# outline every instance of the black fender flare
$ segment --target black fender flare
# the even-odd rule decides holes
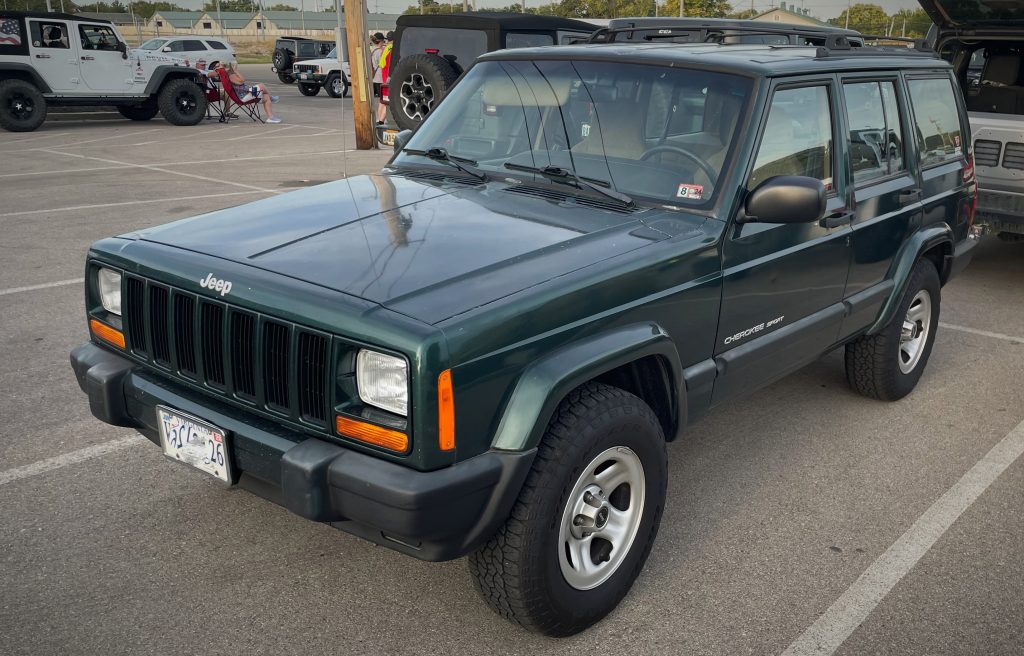
[[[666,433],[666,439],[672,440],[681,425],[685,425],[686,409],[685,387],[678,353],[674,341],[660,326],[651,322],[624,326],[593,335],[565,346],[534,362],[521,374],[506,405],[491,445],[493,449],[508,451],[524,451],[536,447],[557,407],[572,390],[595,377],[621,366],[648,356],[661,356],[668,365],[671,388],[667,393],[673,405],[671,416],[671,433]]]
[[[892,291],[874,324],[868,329],[867,334],[874,334],[881,330],[890,320],[895,312],[902,298],[914,267],[922,254],[938,246],[943,249],[942,263],[938,271],[941,283],[945,284],[949,277],[954,249],[954,234],[952,229],[947,223],[938,223],[923,228],[914,233],[905,241],[891,266],[888,278],[894,282]]]
[[[158,93],[166,80],[180,78],[191,78],[195,79],[198,85],[200,82],[197,70],[181,66],[169,65],[163,65],[155,68],[145,89],[144,94],[148,96],[153,96]]]
[[[19,79],[28,78],[37,87],[41,93],[52,93],[52,91],[42,78],[33,67],[27,64],[12,62],[0,63],[0,79],[9,79],[10,76]],[[14,72],[18,74],[12,76],[3,75],[8,72]]]

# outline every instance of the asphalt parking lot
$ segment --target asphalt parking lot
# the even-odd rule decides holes
[[[941,325],[932,357],[917,391],[899,403],[885,404],[857,396],[846,387],[841,353],[833,353],[789,378],[714,412],[669,449],[671,479],[661,531],[645,570],[619,609],[594,628],[567,640],[535,637],[498,618],[477,597],[464,562],[423,563],[305,520],[246,492],[229,489],[165,460],[149,440],[93,420],[68,364],[68,351],[87,338],[80,281],[86,249],[93,240],[380,168],[388,151],[355,152],[348,100],[302,97],[296,88],[278,84],[265,64],[242,69],[281,95],[282,125],[207,122],[192,128],[172,127],[158,118],[147,123],[65,117],[29,134],[0,133],[0,335],[0,654],[661,654],[1020,654],[1024,648],[1024,457],[1024,246],[987,238],[964,275],[943,290]]]

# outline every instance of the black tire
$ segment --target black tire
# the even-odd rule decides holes
[[[273,52],[272,61],[273,65],[279,73],[282,71],[290,71],[292,68],[293,59],[291,53],[284,49],[278,48]]]
[[[150,101],[139,105],[125,106],[118,106],[117,109],[119,113],[126,118],[135,121],[146,121],[151,119],[158,113],[159,109],[155,102]]]
[[[427,54],[416,54],[401,57],[389,80],[390,103],[391,113],[401,129],[415,130],[429,113],[447,95],[458,76],[451,63],[440,56]]]
[[[344,96],[344,83],[339,74],[333,73],[327,76],[324,84],[324,88],[328,95],[333,98],[340,98]]]
[[[0,81],[0,127],[10,132],[27,132],[36,130],[45,120],[47,113],[47,104],[45,98],[34,84],[17,78]]]
[[[912,272],[900,304],[890,321],[877,334],[861,337],[845,346],[845,365],[848,382],[853,389],[863,395],[880,400],[893,401],[903,398],[913,390],[925,369],[937,333],[940,305],[940,281],[935,265],[927,259],[920,259]],[[904,325],[912,306],[920,308],[919,295],[925,293],[928,297],[928,308],[919,311],[928,317],[927,331],[920,345],[920,351],[915,360],[909,361],[903,349]],[[922,322],[911,321],[917,328],[908,328],[908,340],[917,338],[910,336],[922,326]],[[906,372],[901,365],[910,367]]]
[[[310,97],[318,95],[321,87],[317,84],[303,83],[300,82],[297,86],[301,94],[305,96],[310,96]]]
[[[590,382],[571,393],[559,406],[540,444],[534,462],[507,522],[488,542],[469,557],[469,567],[481,596],[498,614],[530,630],[553,636],[569,636],[589,627],[615,608],[631,587],[647,559],[658,530],[666,493],[667,465],[665,438],[656,416],[642,400],[624,390]],[[590,469],[611,448],[617,453],[624,447],[640,461],[644,477],[644,497],[637,527],[618,564],[605,579],[586,590],[570,585],[563,571],[561,550],[570,548],[559,540],[568,503],[576,504],[571,496]],[[594,537],[589,548],[598,542]]]
[[[204,90],[191,79],[177,78],[165,82],[158,94],[158,107],[165,120],[174,125],[183,126],[195,125],[202,121],[205,116],[207,105],[207,100]]]
[[[287,73],[279,72],[278,71],[277,76],[280,81],[285,84],[291,84],[295,83],[296,79],[291,75]]]

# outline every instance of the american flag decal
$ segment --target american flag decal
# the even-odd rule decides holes
[[[16,46],[21,44],[20,26],[19,21],[9,18],[0,18],[0,44],[14,45]]]

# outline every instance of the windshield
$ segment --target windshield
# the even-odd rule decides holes
[[[158,50],[168,41],[165,39],[150,39],[142,44],[139,48],[143,50]]]
[[[422,150],[441,147],[451,156],[471,160],[482,172],[500,172],[502,177],[532,175],[511,171],[508,166],[559,167],[635,198],[689,205],[707,205],[714,194],[718,178],[726,165],[752,84],[748,78],[700,70],[590,61],[495,61],[478,64],[414,134],[407,148]],[[399,154],[392,166],[439,166],[421,155]]]

